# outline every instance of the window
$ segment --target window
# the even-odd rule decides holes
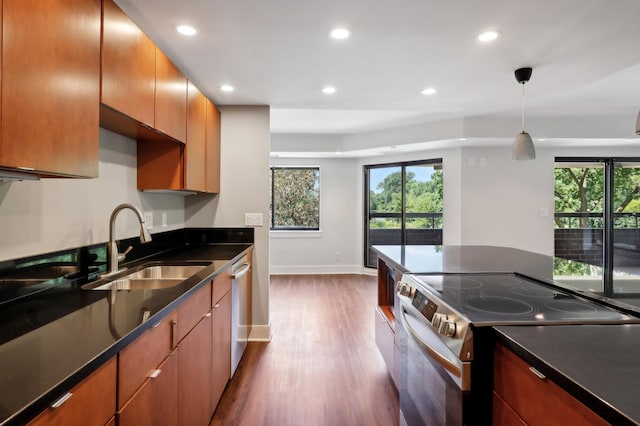
[[[555,259],[554,279],[590,291],[601,292],[608,296],[631,296],[640,294],[640,240],[640,158],[557,158],[555,168]]]
[[[319,230],[320,174],[319,167],[271,167],[271,186],[270,201],[271,209],[270,230]]]
[[[442,244],[443,179],[441,159],[367,166],[364,167],[365,178],[365,244],[365,267],[377,268],[377,257],[371,246],[376,245],[403,245]]]

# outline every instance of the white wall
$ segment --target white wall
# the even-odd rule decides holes
[[[111,212],[118,204],[126,202],[134,204],[146,211],[154,211],[154,232],[184,227],[184,196],[142,193],[136,190],[136,142],[100,128],[99,177],[95,179],[44,179],[40,181],[31,181],[0,183],[0,261],[108,241],[108,222]],[[116,238],[137,236],[140,230],[133,212],[122,211],[116,222]],[[168,228],[160,228],[161,213],[168,213]]]
[[[553,173],[555,158],[575,156],[593,157],[612,156],[625,157],[640,156],[640,147],[589,148],[585,147],[547,148],[538,144],[536,161],[512,161],[510,146],[456,148],[362,158],[355,161],[331,160],[272,159],[272,164],[309,165],[325,165],[321,172],[323,178],[321,198],[337,184],[340,190],[353,191],[354,200],[350,203],[346,192],[340,206],[332,206],[330,212],[322,212],[323,217],[334,221],[351,213],[356,221],[353,227],[341,228],[335,239],[272,239],[272,265],[274,272],[344,272],[341,265],[331,261],[332,247],[341,242],[345,247],[355,242],[355,265],[363,266],[363,166],[408,161],[442,158],[444,167],[444,210],[443,243],[450,245],[487,245],[513,247],[548,255],[553,255],[554,177]],[[348,167],[353,167],[354,184],[334,179],[329,180],[329,175],[333,173],[343,176],[349,175]],[[330,228],[323,225],[323,238]],[[313,252],[319,260],[314,263]]]
[[[362,171],[354,159],[289,159],[271,158],[271,166],[320,166],[320,231],[272,231],[270,239],[271,267],[271,274],[321,273],[360,273],[362,269],[362,246],[355,237],[356,229],[359,225],[358,213],[362,211],[362,205],[357,203],[357,194],[362,192],[362,187],[358,185],[358,178]]]
[[[553,223],[554,201],[553,197],[554,179],[554,154],[549,150],[538,149],[536,153],[537,157],[535,161],[513,161],[511,147],[497,148],[468,148],[463,150],[461,162],[462,177],[461,196],[461,212],[462,216],[460,233],[462,245],[491,245],[513,247],[551,255],[554,249],[553,232]],[[540,209],[546,209],[546,215],[542,217]]]
[[[220,195],[213,197],[188,197],[186,201],[186,224],[190,227],[244,227],[244,213],[262,213],[265,226],[255,228],[255,241],[252,297],[253,301],[253,326],[250,338],[254,340],[269,340],[271,335],[269,313],[269,230],[268,226],[269,208],[268,202],[269,186],[269,154],[270,146],[269,123],[269,106],[229,106],[220,108],[221,112],[221,186]]]

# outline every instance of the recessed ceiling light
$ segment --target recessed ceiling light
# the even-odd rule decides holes
[[[536,140],[541,141],[546,141],[546,138],[539,138]]]
[[[220,89],[225,92],[230,92],[234,91],[234,87],[230,85],[226,84],[221,86],[220,85]]]
[[[499,36],[499,33],[496,31],[488,31],[482,33],[478,36],[478,40],[484,42],[488,42],[496,40]]]
[[[193,27],[188,25],[178,25],[176,29],[180,34],[188,36],[192,36],[196,34],[197,30]]]
[[[322,88],[322,92],[326,94],[334,94],[336,91],[337,90],[333,87],[329,86]]]
[[[432,95],[437,93],[437,90],[435,88],[432,87],[424,89],[421,93],[425,95]]]
[[[341,151],[336,151],[335,154],[339,156],[343,154],[342,153]]]
[[[459,141],[465,141],[468,139],[466,138],[459,138]]]
[[[330,33],[331,37],[335,39],[339,39],[340,40],[348,38],[350,36],[350,32],[348,29],[342,28],[334,28]]]

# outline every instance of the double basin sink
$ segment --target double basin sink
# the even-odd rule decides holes
[[[187,279],[196,274],[212,263],[208,262],[198,262],[200,263],[178,264],[156,263],[143,265],[128,271],[126,270],[112,278],[103,278],[97,281],[83,285],[81,288],[85,290],[153,290],[170,288],[180,284]]]

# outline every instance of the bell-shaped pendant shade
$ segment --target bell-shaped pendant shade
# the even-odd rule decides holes
[[[517,135],[513,146],[512,155],[513,160],[533,160],[536,158],[534,145],[531,136],[526,132],[522,131]]]

